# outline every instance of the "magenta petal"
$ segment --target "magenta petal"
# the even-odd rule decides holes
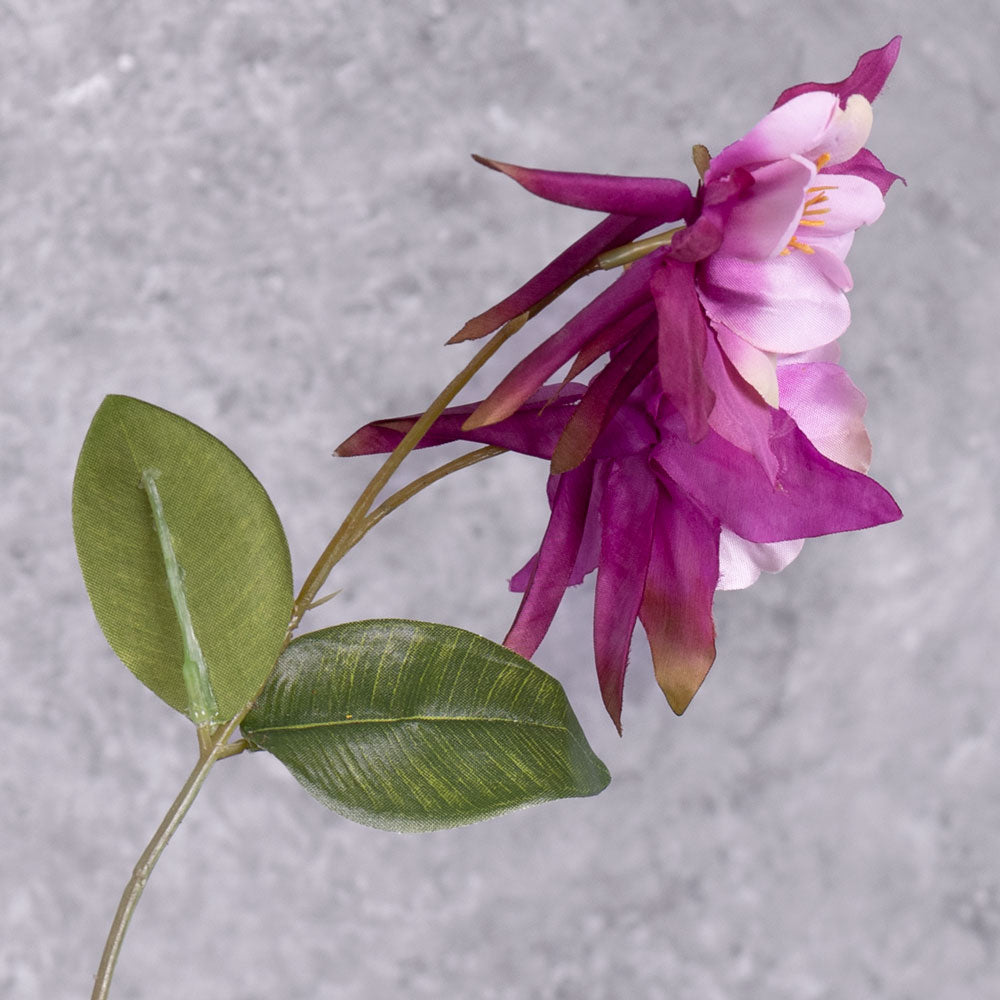
[[[538,559],[538,553],[535,553],[522,568],[515,573],[509,580],[509,591],[517,593],[523,593],[529,586],[537,565]]]
[[[575,467],[587,458],[598,436],[618,409],[652,368],[655,362],[655,327],[648,323],[625,345],[594,378],[568,421],[552,456],[552,474],[559,474]]]
[[[559,367],[570,359],[593,337],[629,313],[647,293],[650,275],[663,258],[663,250],[658,250],[634,263],[616,280],[561,328],[525,357],[500,383],[467,421],[466,427],[478,427],[503,419],[516,411]]]
[[[824,91],[837,94],[843,107],[850,94],[858,93],[865,97],[869,102],[873,102],[883,88],[899,54],[901,43],[901,36],[896,35],[891,41],[881,48],[866,52],[859,59],[852,73],[844,80],[833,83],[805,83],[786,89],[775,102],[775,109],[802,94],[817,91]]]
[[[564,593],[571,580],[586,525],[594,472],[593,463],[588,463],[561,476],[556,489],[550,519],[538,553],[534,571],[504,645],[526,658],[533,655],[549,627]]]
[[[694,206],[694,197],[686,184],[676,179],[633,177],[539,170],[474,156],[476,161],[510,177],[531,193],[548,200],[574,207],[611,213],[638,216],[655,216],[666,221],[676,221],[688,215]]]
[[[678,435],[667,435],[653,453],[653,459],[666,475],[710,515],[748,541],[770,542],[811,537],[842,531],[856,530],[896,520],[902,515],[889,493],[874,480],[827,459],[815,448],[785,411],[772,411],[771,448],[777,458],[779,473],[774,486],[754,458],[712,432],[695,446]]]
[[[693,262],[702,260],[714,253],[719,249],[723,239],[724,221],[718,217],[718,213],[712,214],[703,214],[692,224],[673,234],[667,253],[669,258],[682,262]]]
[[[657,503],[659,488],[644,456],[633,456],[612,463],[601,506],[602,536],[595,594],[594,617],[594,643],[598,677],[605,705],[620,734],[623,687],[631,640],[643,593]]]
[[[480,404],[474,403],[448,408],[434,423],[417,447],[422,448],[460,440],[493,445],[541,458],[550,459],[576,403],[585,391],[585,387],[575,384],[563,386],[548,386],[539,391],[517,412],[502,422],[472,431],[464,431],[461,427],[468,416]],[[391,452],[420,416],[410,416],[374,421],[355,432],[336,449],[337,456],[346,457]]]
[[[655,217],[641,217],[612,215],[601,222],[559,255],[539,273],[500,302],[467,322],[460,331],[450,339],[448,343],[456,343],[485,336],[536,304],[576,274],[602,252],[626,244],[654,228],[665,220]]]
[[[715,633],[712,615],[712,603],[718,576],[718,549],[720,529],[718,524],[707,519],[682,493],[668,487],[660,489],[654,530],[639,617],[647,634],[657,681],[674,712],[682,715],[715,659]]]
[[[715,403],[715,396],[705,380],[703,369],[709,332],[695,286],[693,265],[668,260],[651,276],[650,289],[657,309],[659,337],[659,370],[661,387],[664,394],[684,417],[689,437],[693,441],[699,440],[708,432],[709,418]]]
[[[650,301],[644,301],[621,319],[606,326],[582,348],[574,360],[566,377],[567,381],[575,378],[602,355],[612,350],[634,335],[641,325],[650,318],[655,310],[654,304]]]
[[[906,183],[903,177],[886,169],[878,157],[865,147],[849,160],[841,163],[828,165],[824,168],[821,176],[850,174],[868,181],[876,185],[884,196],[896,180]]]

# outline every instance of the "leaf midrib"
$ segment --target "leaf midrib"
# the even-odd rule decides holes
[[[277,726],[261,727],[246,726],[246,732],[252,734],[276,732],[288,732],[358,725],[382,724],[387,725],[407,722],[484,724],[503,724],[521,727],[531,727],[561,733],[568,733],[568,729],[563,725],[499,717],[435,716],[421,715],[391,717],[342,719]]]

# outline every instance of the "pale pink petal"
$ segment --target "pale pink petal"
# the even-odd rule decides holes
[[[823,275],[832,286],[844,292],[849,291],[853,288],[853,277],[842,256],[827,249],[835,244],[835,239],[815,240],[812,249],[811,262],[816,270]]]
[[[711,429],[731,444],[755,457],[773,484],[779,468],[771,447],[771,409],[754,388],[744,381],[720,349],[715,337],[710,336],[705,361],[705,376],[715,396],[715,406],[708,421]]]
[[[756,543],[745,540],[724,526],[720,535],[719,558],[720,573],[717,589],[722,590],[744,589],[754,583],[762,572],[776,573],[783,569],[797,557],[804,545],[804,539],[792,540],[770,543]]]
[[[860,472],[867,472],[871,462],[871,443],[863,422],[866,405],[865,397],[839,365],[826,363],[782,364],[778,370],[781,404],[820,453],[839,464]]]
[[[754,184],[748,196],[737,201],[729,211],[718,252],[720,254],[757,259],[769,257],[783,249],[795,233],[801,217],[807,189],[816,177],[815,164],[798,157],[789,157],[756,169],[752,173]]]
[[[826,132],[838,106],[837,96],[822,92],[813,92],[797,97],[769,113],[742,138],[728,146],[712,159],[705,178],[706,183],[721,177],[737,167],[747,167],[781,159],[810,150],[816,146]]]
[[[786,354],[809,350],[834,340],[848,327],[851,312],[845,296],[829,279],[824,268],[811,258],[818,255],[795,250],[787,254],[761,261],[753,261],[716,255],[704,262],[700,271],[699,293],[706,312],[714,324],[723,324],[760,350]]]
[[[808,351],[780,356],[777,359],[778,364],[797,364],[813,362],[821,362],[838,363],[841,355],[841,349],[838,340]]]
[[[875,184],[863,178],[850,175],[828,175],[823,171],[817,175],[814,186],[816,193],[806,195],[807,203],[811,197],[825,199],[807,207],[803,219],[803,224],[798,233],[799,238],[809,242],[811,236],[833,236],[851,232],[878,219],[884,210],[885,202],[881,192]],[[810,226],[810,221],[821,225]]]
[[[719,345],[728,359],[746,382],[756,390],[767,404],[773,407],[778,407],[779,394],[775,360],[772,355],[753,346],[747,341],[735,334],[724,325],[719,324],[714,327]]]
[[[816,160],[821,157],[828,163],[836,164],[848,161],[858,153],[865,145],[871,132],[873,123],[873,113],[871,105],[863,95],[855,93],[849,96],[843,107],[837,109],[828,128],[817,145],[803,155],[812,160]]]

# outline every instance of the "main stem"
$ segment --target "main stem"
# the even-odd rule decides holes
[[[121,897],[100,962],[91,1000],[107,1000],[112,978],[128,925],[154,866],[198,794],[211,769],[218,760],[231,754],[229,739],[252,706],[251,700],[244,707],[239,714],[217,730],[212,739],[202,751],[197,762],[137,863]]]

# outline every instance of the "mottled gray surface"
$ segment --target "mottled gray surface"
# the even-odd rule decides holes
[[[227,440],[265,483],[287,524],[299,580],[372,468],[328,458],[331,447],[366,418],[420,408],[471,352],[441,342],[583,230],[583,214],[539,202],[467,159],[470,151],[552,168],[693,177],[687,152],[694,141],[716,150],[751,126],[786,84],[845,76],[859,53],[903,33],[903,56],[878,110],[872,146],[910,181],[853,251],[855,321],[844,342],[846,363],[869,398],[876,473],[907,513],[901,524],[812,543],[788,572],[718,600],[719,660],[685,718],[673,718],[655,687],[642,640],[632,658],[621,741],[601,710],[589,646],[591,586],[571,593],[537,659],[563,682],[614,782],[603,796],[524,811],[475,827],[413,838],[366,830],[325,811],[263,754],[221,764],[155,873],[132,927],[118,974],[116,997],[570,1000],[961,1000],[1000,995],[1000,759],[997,586],[998,370],[995,183],[1000,146],[995,4],[722,2],[404,2],[9,0],[0,6],[0,369],[3,757],[0,773],[0,997],[61,999],[86,995],[121,886],[193,759],[190,728],[131,678],[103,642],[79,578],[68,517],[75,454],[104,393],[131,393],[179,411]],[[542,464],[508,455],[441,485],[392,519],[335,574],[343,593],[312,624],[381,615],[434,618],[501,637],[517,603],[503,583],[534,547],[545,519]]]

